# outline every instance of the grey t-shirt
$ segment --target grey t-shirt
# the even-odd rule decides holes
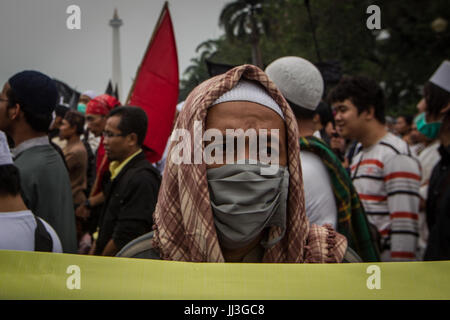
[[[32,211],[36,216],[42,218],[52,226],[60,238],[64,253],[77,253],[77,247],[76,226],[74,209],[71,186],[68,172],[61,157],[51,145],[42,145],[30,146],[16,155],[14,163],[19,170],[22,190],[22,197],[28,209]],[[28,141],[20,145],[19,148]]]
[[[36,221],[30,210],[23,210],[25,211],[7,212],[0,212],[0,250],[15,250],[34,251],[35,247],[35,237]],[[60,240],[54,229],[43,219],[39,218],[43,223],[47,231],[51,236],[53,244],[53,248],[52,252],[62,253],[62,248]]]

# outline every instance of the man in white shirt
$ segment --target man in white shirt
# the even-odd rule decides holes
[[[19,170],[13,163],[7,142],[6,135],[0,130],[0,250],[48,251],[62,253],[62,248],[60,240],[53,228],[44,220],[33,215],[31,211],[26,207],[22,199],[21,194]]]
[[[297,119],[300,137],[305,137],[312,136],[316,130],[316,125],[314,119],[316,113],[316,109],[321,100],[324,88],[323,78],[318,70],[311,62],[299,57],[284,57],[274,61],[266,68],[265,72],[269,77],[277,86],[291,107]],[[304,188],[306,213],[311,225],[312,224],[322,225],[326,223],[331,224],[336,230],[337,222],[337,209],[335,200],[329,175],[325,166],[319,157],[313,153],[302,149],[300,153]]]

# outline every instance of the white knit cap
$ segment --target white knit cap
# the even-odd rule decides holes
[[[442,62],[440,66],[434,73],[431,77],[429,81],[447,91],[448,92],[450,92],[450,61],[446,60]]]
[[[268,76],[276,85],[286,99],[301,107],[311,110],[315,110],[319,104],[324,90],[324,82],[320,72],[312,63],[300,57],[289,56],[277,59],[267,66],[265,71]]]
[[[2,131],[0,131],[0,166],[3,165],[8,165],[13,164],[13,162],[10,150],[8,144],[6,136],[4,132]]]
[[[240,80],[236,86],[231,90],[225,93],[216,100],[210,107],[220,103],[234,101],[245,101],[254,102],[261,105],[273,110],[284,120],[285,119],[282,111],[278,104],[275,101],[267,92],[262,86],[251,81],[245,80]]]

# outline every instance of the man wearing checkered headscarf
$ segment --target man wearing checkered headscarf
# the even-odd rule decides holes
[[[273,117],[281,117],[285,123],[286,133],[288,184],[284,215],[284,228],[276,224],[269,224],[262,243],[273,243],[268,246],[255,245],[263,252],[255,259],[242,259],[242,262],[272,262],[276,263],[287,262],[292,263],[315,262],[341,262],[347,247],[346,238],[337,233],[329,226],[320,227],[315,225],[309,226],[305,211],[297,128],[295,117],[277,88],[259,68],[251,65],[243,65],[202,83],[188,97],[176,123],[175,129],[185,129],[194,137],[194,124],[197,120],[205,126],[208,111],[217,103],[229,101],[251,101],[273,110]],[[223,245],[219,237],[218,225],[212,207],[211,189],[207,175],[207,166],[205,162],[198,164],[175,164],[172,158],[177,145],[173,142],[169,148],[169,155],[154,215],[154,233],[137,239],[125,247],[117,256],[151,257],[167,260],[198,262],[226,262]],[[241,91],[234,99],[229,97],[235,95],[235,89],[248,81],[263,89],[265,98],[244,98]],[[149,251],[148,255],[140,255],[139,251]],[[196,145],[191,141],[191,147]]]

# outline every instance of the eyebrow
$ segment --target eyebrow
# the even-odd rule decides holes
[[[335,106],[332,106],[332,109],[333,111],[340,108],[347,108],[349,107],[343,104],[339,104]]]

